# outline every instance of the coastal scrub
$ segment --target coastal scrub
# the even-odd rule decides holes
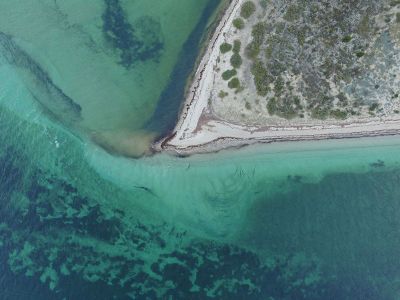
[[[240,13],[241,17],[245,18],[246,19],[250,18],[252,16],[256,9],[255,3],[251,1],[247,1],[245,2],[244,2],[241,8],[241,12]]]

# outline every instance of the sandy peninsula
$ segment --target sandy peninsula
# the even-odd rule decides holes
[[[156,144],[154,148],[160,151],[166,151],[184,155],[196,153],[212,152],[231,147],[239,147],[256,143],[267,143],[283,141],[334,139],[389,135],[400,135],[400,114],[383,115],[371,114],[351,116],[345,119],[333,119],[315,120],[308,118],[277,122],[252,123],[239,120],[235,121],[235,117],[227,118],[215,111],[215,107],[212,103],[220,90],[216,83],[221,75],[216,72],[216,67],[220,61],[220,47],[232,33],[233,22],[240,13],[240,8],[246,0],[233,0],[222,17],[197,68],[194,78],[189,89],[176,126],[171,134]]]

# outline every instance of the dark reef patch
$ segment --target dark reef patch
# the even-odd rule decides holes
[[[103,21],[103,30],[106,40],[110,42],[114,48],[119,50],[120,54],[120,63],[126,68],[132,67],[135,63],[150,60],[157,60],[163,51],[164,43],[162,33],[161,24],[151,16],[144,16],[139,18],[132,24],[130,24],[119,0],[105,0],[106,7],[102,17]]]
[[[380,160],[375,161],[377,162],[370,163],[370,166],[374,168],[381,168],[385,166],[385,165],[384,161]]]

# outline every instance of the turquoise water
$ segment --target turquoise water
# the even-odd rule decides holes
[[[150,143],[158,133],[158,128],[144,129],[155,109],[163,92],[177,80],[184,81],[182,78],[169,77],[178,64],[184,71],[191,67],[194,62],[188,61],[183,64],[182,57],[197,54],[199,40],[215,7],[219,4],[220,0],[184,1],[175,0],[123,1],[112,0],[70,1],[37,0],[33,1],[17,0],[0,2],[0,36],[3,60],[14,67],[15,71],[39,103],[62,121],[109,150],[126,155],[137,156],[147,151]],[[189,45],[185,44],[196,29],[197,33]],[[171,114],[176,119],[178,103]]]
[[[21,37],[10,38],[10,31],[1,36],[0,93],[0,299],[388,299],[400,299],[400,261],[398,251],[400,247],[400,137],[390,137],[262,145],[233,151],[179,158],[163,154],[135,159],[117,156],[98,146],[85,129],[97,125],[96,130],[108,122],[96,123],[97,113],[87,109],[86,102],[66,92],[69,85],[79,87],[77,93],[96,93],[80,78],[81,86],[65,73],[67,63],[50,65],[51,58],[38,52],[33,64],[35,48]],[[69,14],[90,28],[93,21],[90,17],[100,6],[98,1],[88,2],[78,10],[72,9],[81,2],[36,1],[40,8],[1,2],[2,9],[13,13],[40,14],[48,10],[53,15],[53,5],[65,6],[64,11],[75,10]],[[171,1],[110,1],[120,3],[124,9],[136,5],[132,11],[149,13],[155,2],[159,17],[188,10],[201,20],[206,3]],[[116,69],[125,68],[134,73],[137,67],[132,60],[144,55],[140,50],[134,52],[128,47],[117,54],[103,54]],[[159,100],[156,96],[145,113],[131,109],[135,135],[143,138],[137,131],[147,126]],[[9,24],[2,19],[0,28],[20,28],[21,35],[26,30],[37,30],[37,37],[48,32],[25,26],[14,18]],[[44,49],[60,49],[59,38],[52,41],[43,36]],[[199,22],[189,14],[187,20],[194,31]],[[171,93],[172,87],[160,87],[158,95]],[[161,61],[146,60],[146,64],[162,67]],[[112,84],[124,81],[112,72],[108,76],[115,79]],[[147,51],[158,53],[157,47],[144,46]],[[110,115],[112,125],[129,121],[113,119]],[[182,48],[190,33],[180,37]],[[96,15],[100,17],[108,7],[104,5]],[[172,62],[167,75],[177,69]],[[77,67],[76,62],[69,61],[71,70]],[[176,59],[182,55],[177,46]],[[96,109],[101,114],[102,101]],[[91,67],[98,68],[99,60]],[[113,104],[118,111],[119,101]],[[26,33],[25,39],[35,35]]]

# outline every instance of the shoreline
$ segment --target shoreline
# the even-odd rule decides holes
[[[236,12],[243,0],[231,0],[231,1],[222,16],[215,28],[207,45],[204,52],[200,54],[201,56],[200,62],[196,66],[196,70],[189,80],[187,85],[188,87],[185,92],[185,99],[175,127],[173,133],[161,140],[165,140],[174,135],[174,133],[180,131],[185,124],[194,123],[190,121],[193,116],[192,112],[195,112],[194,106],[201,103],[204,107],[204,101],[201,101],[200,97],[204,88],[204,73],[210,73],[210,63],[212,56],[215,56],[215,52],[219,47],[220,43],[223,38],[223,35],[227,28],[228,21],[232,21],[233,18]],[[196,112],[196,116],[200,117],[200,115]]]
[[[224,17],[226,11],[229,6],[233,0],[222,0],[222,1],[215,14],[215,16],[207,27],[206,31],[201,39],[200,38],[199,54],[195,61],[193,70],[190,73],[189,79],[186,81],[184,91],[184,99],[187,99],[190,90],[193,84],[195,77],[203,58],[209,49],[209,41],[206,40],[211,40],[215,34],[219,25]],[[185,100],[184,103],[180,103],[182,108],[186,102]],[[179,114],[177,122],[181,119]]]
[[[251,131],[249,130],[244,132],[239,129],[231,131],[239,136],[230,135],[212,136],[209,131],[200,137],[195,137],[194,140],[186,140],[180,145],[170,143],[176,136],[176,134],[169,136],[157,145],[161,151],[181,156],[188,156],[195,154],[215,153],[229,149],[238,149],[252,145],[273,144],[288,142],[292,143],[297,142],[349,139],[356,139],[376,137],[400,136],[400,121],[396,120],[391,123],[387,122],[383,123],[368,123],[350,124],[346,127],[320,128],[311,127],[299,129],[295,127],[291,128],[275,128],[274,130],[262,131]],[[201,141],[201,137],[208,137],[209,141]]]
[[[186,156],[193,154],[216,152],[229,148],[239,148],[253,144],[262,144],[280,142],[356,138],[378,136],[400,135],[400,116],[389,118],[370,118],[358,120],[349,120],[341,122],[320,122],[320,124],[296,124],[284,126],[262,126],[238,125],[227,122],[216,117],[211,110],[208,104],[208,100],[212,89],[212,83],[215,77],[213,68],[219,54],[219,47],[224,41],[224,35],[228,31],[237,12],[244,0],[233,0],[220,20],[199,63],[193,77],[189,82],[190,89],[185,93],[186,97],[184,102],[176,125],[173,132],[153,145],[153,149],[158,152],[164,151],[174,154]]]

